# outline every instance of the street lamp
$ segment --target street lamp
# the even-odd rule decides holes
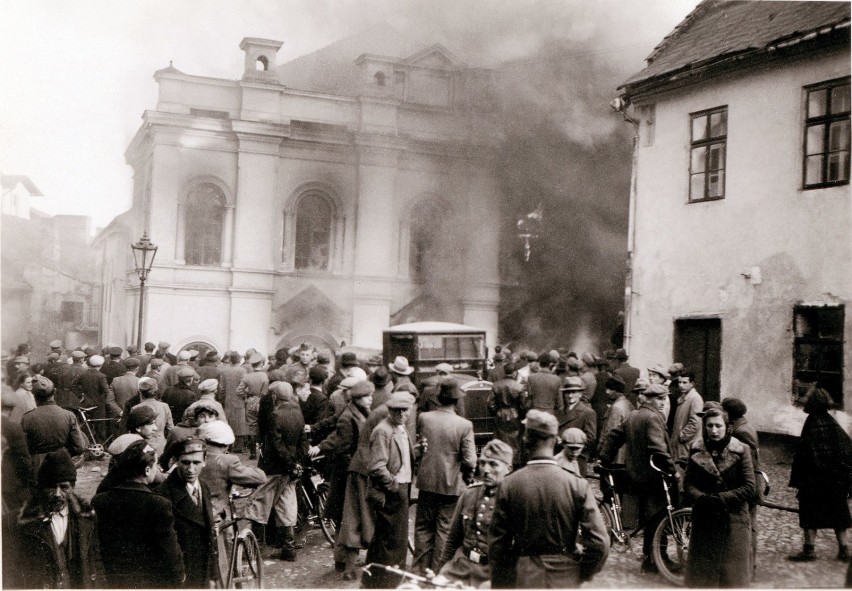
[[[150,241],[145,231],[142,238],[137,242],[130,245],[133,253],[136,272],[140,280],[140,295],[137,337],[136,342],[137,350],[141,351],[142,341],[142,332],[145,288],[145,282],[151,269],[158,247]]]

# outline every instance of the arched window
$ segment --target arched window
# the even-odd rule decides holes
[[[265,56],[261,56],[257,58],[255,65],[255,69],[258,71],[267,71],[269,66],[268,60]]]
[[[329,200],[319,192],[311,192],[302,196],[298,204],[296,215],[295,264],[295,269],[328,270],[330,266],[333,210]]]
[[[436,260],[441,246],[441,237],[444,214],[435,202],[424,202],[417,206],[412,212],[410,224],[409,263],[409,275],[412,280],[419,282],[426,281],[430,264]]]
[[[193,188],[187,196],[185,208],[185,262],[189,265],[220,265],[222,260],[222,237],[224,224],[225,206],[225,197],[221,189],[212,183],[202,183]]]

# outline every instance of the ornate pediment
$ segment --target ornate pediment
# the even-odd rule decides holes
[[[404,61],[409,65],[424,68],[429,68],[447,70],[456,70],[466,67],[464,63],[443,46],[440,44],[435,44],[411,56]]]

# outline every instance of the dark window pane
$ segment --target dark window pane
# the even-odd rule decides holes
[[[709,173],[708,180],[708,197],[722,197],[724,194],[724,171],[719,171],[714,173]]]
[[[699,116],[693,118],[692,123],[692,141],[694,142],[702,140],[706,138],[707,116]]]
[[[713,138],[722,137],[726,135],[727,119],[727,111],[725,110],[710,115],[710,137]]]
[[[714,144],[709,147],[708,171],[724,169],[724,164],[725,144]]]
[[[810,91],[808,94],[808,118],[818,117],[826,114],[826,107],[827,89],[819,89],[821,90]]]
[[[703,199],[705,196],[704,192],[705,188],[705,174],[696,174],[691,176],[690,183],[690,199],[695,200]]]
[[[332,210],[326,199],[320,195],[311,194],[301,198],[298,206],[296,224],[296,238],[295,265],[297,269],[306,269],[325,270],[329,267],[332,214]]]
[[[844,327],[844,308],[840,307],[827,307],[821,310],[819,321],[819,332],[821,337],[841,341],[843,337]]]
[[[819,331],[819,313],[817,308],[811,307],[802,307],[796,309],[794,320],[795,322],[794,331],[796,338],[805,337],[818,337]]]
[[[843,350],[842,345],[822,345],[822,354],[820,370],[823,372],[840,372],[843,368]]]
[[[185,263],[192,265],[218,265],[221,261],[222,236],[224,221],[225,203],[224,194],[216,185],[205,183],[193,189],[187,199],[185,214]]]
[[[849,83],[844,85],[835,87],[831,89],[831,113],[836,114],[850,111],[850,87]]]
[[[816,155],[814,156],[808,156],[806,160],[806,172],[805,181],[806,185],[818,184],[822,182],[823,163],[823,159],[822,155]]]
[[[824,150],[823,140],[824,142],[825,125],[814,125],[807,128],[806,147],[806,155],[821,154]]]
[[[690,171],[693,173],[699,173],[705,171],[706,156],[707,148],[703,146],[697,148],[693,148],[691,152],[691,156]]]
[[[848,150],[850,145],[850,121],[848,120],[831,123],[829,129],[829,151]]]
[[[818,371],[820,368],[819,364],[820,360],[820,345],[812,344],[804,344],[800,343],[797,346],[795,357],[795,366],[798,371]]]
[[[849,152],[836,152],[828,155],[828,168],[826,181],[837,181],[848,180],[849,176]]]
[[[441,236],[443,215],[436,204],[427,202],[420,205],[412,215],[410,230],[409,255],[409,271],[411,278],[415,281],[426,281],[431,271],[430,265],[434,266],[440,255],[442,245]]]

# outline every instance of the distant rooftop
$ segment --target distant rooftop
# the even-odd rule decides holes
[[[850,3],[827,1],[772,1],[704,0],[658,45],[646,60],[648,65],[618,88],[630,90],[694,68],[711,65],[735,57],[746,57],[815,38],[845,28],[847,37],[850,20]]]
[[[19,184],[23,184],[29,192],[31,196],[43,196],[43,194],[27,175],[2,175],[0,178],[0,183],[4,190],[10,190]]]

